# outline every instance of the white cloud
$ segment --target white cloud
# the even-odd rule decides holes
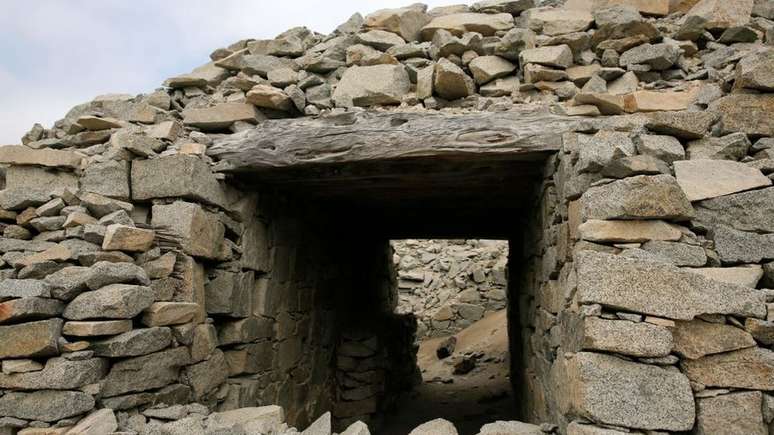
[[[18,143],[21,136],[36,122],[49,126],[75,105],[104,93],[138,93],[152,91],[170,76],[188,71],[207,61],[211,50],[245,38],[270,38],[289,28],[303,25],[322,33],[328,33],[356,12],[367,13],[377,9],[403,6],[411,2],[402,0],[357,1],[351,0],[252,0],[136,0],[132,1],[110,0],[95,1],[91,0],[3,0],[3,12],[0,16],[0,144]],[[451,1],[432,0],[425,2],[432,6],[447,4]]]

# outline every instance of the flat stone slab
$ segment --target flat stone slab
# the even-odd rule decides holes
[[[674,342],[674,351],[688,359],[697,359],[707,355],[722,353],[755,346],[756,342],[750,334],[744,330],[730,325],[706,322],[697,319],[690,321],[676,321],[672,331]]]
[[[666,219],[683,220],[690,219],[694,214],[693,208],[675,179],[669,175],[647,176],[642,175],[619,180],[606,184],[589,188],[581,197],[582,213],[586,219]]]
[[[694,401],[688,378],[678,371],[629,361],[609,355],[586,352],[579,352],[567,360],[557,364],[564,364],[566,389],[571,406],[576,412],[597,422],[637,429],[680,431],[687,431],[693,427],[695,415]]]
[[[743,267],[722,267],[700,268],[685,268],[684,270],[699,274],[711,279],[718,281],[752,288],[756,288],[758,283],[763,276],[763,267],[759,265],[752,265]]]
[[[18,392],[8,393],[0,397],[0,415],[38,421],[53,422],[84,413],[94,408],[95,402],[92,396],[85,393],[73,391],[62,391],[42,390],[28,393]]]
[[[673,319],[690,320],[699,314],[732,314],[744,317],[764,318],[766,314],[765,297],[762,293],[749,288],[720,282],[662,263],[626,258],[609,254],[586,251],[576,253],[576,266],[578,278],[578,299],[580,303],[595,303],[614,308]]]
[[[57,167],[74,169],[79,168],[81,164],[82,156],[73,152],[50,149],[40,149],[38,150],[19,145],[0,146],[0,163],[16,165],[32,165],[50,167]]]
[[[675,241],[681,239],[682,233],[676,225],[660,220],[590,220],[580,225],[578,229],[581,239],[594,242],[642,243],[652,240]]]
[[[706,160],[687,160],[674,162],[675,175],[678,183],[690,201],[697,201],[772,185],[772,181],[757,169],[738,162],[726,160]]]
[[[774,351],[758,347],[750,347],[744,349],[707,356],[693,360],[682,360],[681,366],[684,373],[693,381],[712,387],[751,389],[769,391],[774,390]]]
[[[774,187],[770,187],[751,191],[737,193],[698,202],[695,204],[696,220],[707,226],[712,227],[721,224],[729,226],[741,231],[768,233],[774,233]]]

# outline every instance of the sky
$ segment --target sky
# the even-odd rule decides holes
[[[365,15],[378,9],[407,6],[412,0],[75,0],[0,0],[0,145],[20,143],[20,138],[36,121],[48,128],[72,107],[105,93],[146,93],[158,88],[166,78],[187,72],[209,61],[209,54],[215,49],[245,38],[267,39],[295,26],[306,26],[313,30],[327,34],[357,11]],[[425,0],[430,7],[465,2],[457,0]]]

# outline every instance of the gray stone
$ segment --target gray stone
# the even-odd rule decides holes
[[[220,206],[225,205],[225,200],[223,190],[207,164],[198,157],[185,155],[177,155],[148,160],[138,160],[133,162],[131,171],[132,189],[132,199],[137,200],[146,200],[156,198],[181,197]]]
[[[609,355],[581,352],[568,359],[557,363],[565,365],[560,372],[564,374],[563,382],[567,382],[567,390],[573,393],[560,400],[569,402],[570,407],[585,416],[599,423],[638,429],[678,431],[687,431],[693,427],[695,415],[693,395],[687,378],[677,371],[628,361]]]
[[[745,320],[745,328],[754,338],[757,342],[767,346],[774,344],[774,321],[769,321],[749,318]]]
[[[618,430],[600,427],[595,425],[587,424],[582,424],[576,421],[572,421],[567,427],[567,435],[626,435],[631,432],[623,432]]]
[[[648,115],[649,119],[646,124],[647,128],[656,133],[671,135],[683,139],[699,139],[705,136],[711,126],[718,120],[719,116],[715,113],[704,111],[697,112],[683,111],[671,111],[667,112],[656,112]]]
[[[177,201],[171,204],[152,206],[152,226],[157,227],[163,227],[175,233],[180,239],[184,252],[193,256],[213,259],[219,257],[224,237],[225,228],[216,215],[206,211],[198,204],[181,201]]]
[[[741,231],[768,233],[774,233],[774,187],[733,194],[706,200],[696,203],[696,220],[708,227],[712,227],[720,225],[726,225]]]
[[[708,355],[722,353],[755,346],[755,341],[751,335],[742,329],[730,325],[706,322],[699,320],[676,321],[672,331],[674,342],[674,351],[685,358],[692,359],[698,359]]]
[[[650,156],[644,155],[637,155],[635,156],[619,158],[612,161],[602,170],[601,175],[612,178],[626,178],[638,175],[648,175],[671,174],[671,170],[665,162]]]
[[[129,162],[123,161],[108,160],[102,163],[95,163],[88,166],[84,171],[80,181],[81,189],[109,197],[125,200],[129,199],[130,194],[129,183]]]
[[[665,70],[673,66],[677,60],[680,54],[678,47],[672,44],[666,43],[652,44],[646,43],[627,50],[621,55],[619,60],[621,67],[627,67],[631,65],[640,64],[648,65],[654,70]]]
[[[111,284],[136,284],[146,286],[150,285],[150,281],[144,269],[136,265],[129,263],[115,263],[103,261],[96,263],[90,267],[85,278],[85,283],[88,288],[92,290],[96,290]]]
[[[13,392],[0,396],[0,415],[44,422],[53,422],[88,412],[94,407],[95,402],[92,396],[81,392],[71,391],[58,391],[43,390],[28,393],[18,392]]]
[[[461,68],[445,58],[441,58],[435,65],[433,87],[436,93],[441,97],[448,100],[453,100],[466,97],[475,93],[476,88],[473,79],[468,76]]]
[[[375,65],[363,67],[351,67],[344,74],[334,92],[332,97],[336,105],[345,107],[356,106],[387,105],[400,103],[402,96],[408,93],[410,85],[408,74],[402,65]]]
[[[477,435],[542,435],[546,433],[537,425],[515,421],[496,421],[496,422],[483,425]]]
[[[114,358],[145,355],[151,353],[164,349],[172,343],[172,334],[170,328],[144,328],[142,329],[135,329],[107,339],[92,342],[90,348],[98,356],[102,356]]]
[[[14,337],[14,340],[0,340],[0,359],[38,357],[54,356],[59,354],[59,338],[61,337],[62,319],[47,319],[49,320],[38,321],[6,326],[0,326],[0,336],[5,337]]]
[[[700,383],[710,387],[736,388],[774,391],[774,351],[757,347],[749,347],[744,349],[728,352],[705,356],[694,360],[683,360],[681,364],[682,370],[692,381]]]
[[[246,317],[252,312],[250,303],[251,299],[251,295],[255,292],[255,282],[253,272],[239,273],[228,271],[216,271],[215,275],[210,280],[205,287],[206,293],[206,310],[208,314],[225,315],[236,317]]]
[[[145,157],[154,156],[159,152],[163,150],[166,146],[162,141],[137,131],[131,130],[120,130],[111,136],[110,145],[116,149],[124,149],[136,155]]]
[[[385,51],[392,47],[405,44],[406,42],[402,37],[395,33],[388,31],[375,29],[377,30],[370,30],[356,35],[357,41],[361,44],[372,47],[381,51]]]
[[[181,376],[183,383],[190,386],[196,401],[203,401],[228,379],[228,367],[222,351],[216,350],[210,358],[204,361],[185,367]]]
[[[44,282],[37,280],[3,279],[5,280],[0,280],[0,301],[16,298],[39,297],[47,298],[51,296],[51,286]]]
[[[187,302],[155,302],[143,312],[141,322],[147,326],[162,326],[184,324],[192,321],[203,308],[200,304]]]
[[[744,133],[733,133],[722,137],[711,137],[689,142],[686,148],[688,158],[692,160],[703,159],[730,160],[734,160],[738,161],[746,157],[752,144]]]
[[[109,198],[98,194],[86,192],[78,194],[78,198],[81,202],[81,205],[87,208],[89,212],[98,218],[100,218],[111,213],[121,210],[128,212],[132,211],[135,207],[130,203]]]
[[[569,46],[563,45],[541,47],[522,50],[519,55],[520,64],[523,66],[529,63],[534,63],[546,66],[559,68],[563,69],[567,68],[573,64],[573,57],[572,52]]]
[[[61,356],[47,360],[42,370],[8,375],[0,373],[0,388],[19,390],[40,390],[44,389],[59,390],[77,389],[97,382],[107,373],[109,365],[106,359],[98,358],[89,358],[81,360],[70,360]]]
[[[438,418],[417,426],[408,435],[459,435],[453,423],[450,422],[441,418]]]
[[[340,435],[371,435],[367,425],[361,421],[357,421],[347,427]]]
[[[594,20],[591,14],[585,11],[579,10],[570,10],[562,8],[554,8],[543,7],[531,9],[525,12],[522,16],[527,27],[536,32],[551,36],[556,35],[561,35],[576,32],[582,32],[588,29]]]
[[[273,321],[266,318],[249,317],[249,318],[234,321],[224,322],[218,325],[218,341],[220,345],[224,345],[240,343],[246,343],[255,341],[261,338],[269,338],[273,336]]]
[[[762,410],[762,394],[758,391],[726,394],[714,397],[701,398],[697,400],[697,422],[695,431],[696,435],[734,435],[738,434],[761,435],[768,435],[768,430],[763,420]]]
[[[118,422],[112,409],[100,409],[93,412],[81,420],[71,429],[66,433],[74,435],[101,435],[115,432],[118,428]]]
[[[564,316],[563,326],[564,330],[563,334],[569,340],[563,347],[567,351],[593,350],[607,352],[613,352],[638,357],[659,357],[668,355],[671,351],[673,346],[672,335],[667,328],[642,322],[637,323],[625,320],[608,320],[595,317],[589,317],[570,320],[571,316]]]
[[[707,257],[704,250],[701,246],[690,245],[683,243],[667,241],[650,241],[642,245],[642,249],[667,259],[673,264],[677,266],[681,266],[700,267],[705,265],[707,261]]]
[[[29,297],[25,298],[15,299],[4,302],[0,302],[0,324],[7,323],[17,323],[21,321],[25,321],[49,318],[57,316],[63,311],[64,307],[63,302],[53,299],[34,297]]]
[[[674,178],[668,175],[646,176],[642,175],[624,179],[588,189],[581,197],[582,210],[583,216],[587,219],[668,219],[683,220],[693,218],[694,211],[690,203]]]
[[[331,412],[326,412],[316,420],[308,427],[300,434],[302,435],[331,435],[332,431]]]
[[[495,46],[494,53],[499,56],[512,61],[519,61],[519,55],[523,50],[535,48],[535,44],[536,36],[534,32],[528,29],[518,28],[513,28],[500,38],[499,44]]]
[[[284,413],[281,407],[274,405],[254,407],[248,407],[222,412],[213,413],[207,419],[207,429],[213,431],[219,430],[221,431],[232,430],[240,427],[248,433],[276,433],[279,427],[284,421]]]
[[[154,299],[154,293],[150,287],[121,284],[112,284],[96,290],[82,293],[67,305],[63,315],[66,319],[73,320],[98,319],[102,318],[127,319],[134,317],[152,304]]]
[[[473,3],[470,8],[472,12],[495,13],[507,13],[516,16],[529,9],[535,7],[535,0],[484,0]]]
[[[770,260],[774,259],[774,234],[759,234],[751,232],[739,231],[724,225],[717,225],[712,232],[712,238],[715,243],[715,247],[719,255],[722,262],[734,264],[737,263],[758,263],[762,260]]]
[[[122,360],[115,363],[108,374],[104,379],[102,393],[104,397],[111,397],[132,392],[138,392],[162,387],[177,381],[180,368],[190,363],[190,357],[188,349],[184,347],[180,347],[146,355]]]
[[[610,165],[613,160],[629,156],[633,156],[636,152],[635,146],[630,138],[624,133],[603,130],[592,136],[586,135],[578,135],[578,161],[575,168],[580,172],[598,172]]]
[[[702,276],[660,263],[623,258],[608,254],[585,251],[576,254],[576,262],[578,285],[578,300],[582,303],[598,303],[604,306],[679,320],[689,320],[698,315],[705,314],[731,314],[748,317],[765,318],[765,296],[752,289],[716,281]]]
[[[634,141],[636,145],[637,151],[641,154],[652,156],[667,163],[671,163],[675,161],[685,159],[685,151],[679,140],[671,136],[663,135],[647,135],[643,134],[636,137]]]

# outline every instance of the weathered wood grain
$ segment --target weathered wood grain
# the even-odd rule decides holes
[[[255,128],[220,140],[208,149],[208,155],[219,161],[215,169],[227,172],[257,172],[278,168],[374,161],[386,161],[428,157],[448,158],[481,156],[489,158],[496,156],[512,159],[516,156],[555,151],[561,147],[561,133],[589,129],[589,119],[551,114],[546,108],[522,108],[503,112],[483,112],[456,114],[441,112],[358,112],[325,117],[272,120],[263,122]]]

